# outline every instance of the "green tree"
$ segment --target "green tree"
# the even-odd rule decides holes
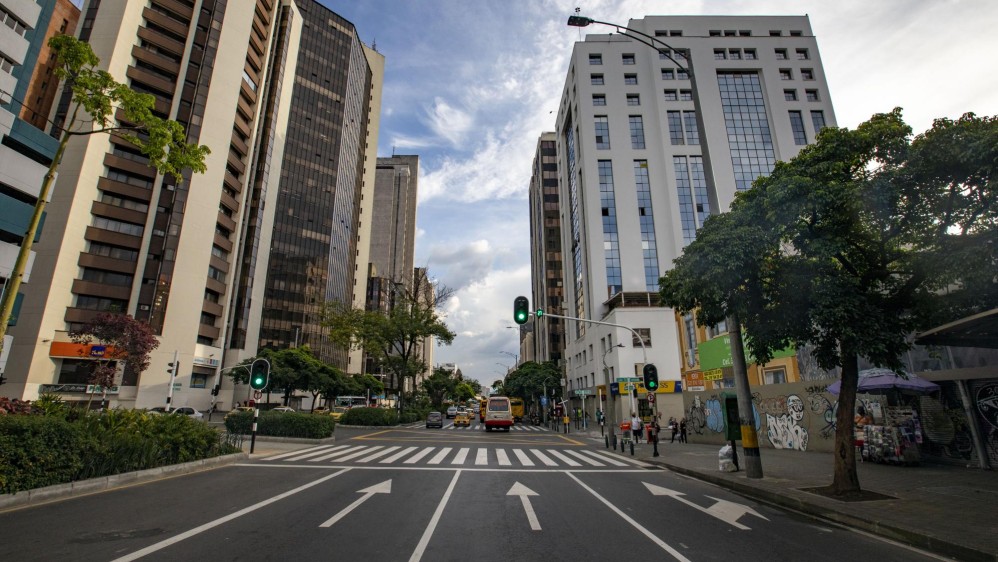
[[[454,392],[454,397],[459,401],[463,402],[473,398],[476,396],[475,392],[471,385],[467,381],[462,381],[456,385]]]
[[[439,344],[450,344],[455,337],[439,315],[438,309],[454,292],[444,287],[431,285],[428,279],[422,276],[415,276],[415,280],[410,284],[396,283],[393,287],[390,306],[387,311],[354,309],[350,305],[336,302],[325,304],[323,315],[323,324],[328,330],[330,340],[346,348],[362,349],[381,364],[399,383],[400,407],[406,382],[426,372],[427,366],[419,357],[419,349],[431,337]]]
[[[206,169],[204,159],[210,152],[207,146],[187,143],[185,131],[180,123],[160,118],[154,113],[155,99],[152,95],[134,91],[128,85],[117,82],[108,72],[97,69],[100,62],[89,44],[67,35],[57,35],[48,42],[54,56],[53,74],[57,80],[66,80],[68,89],[73,93],[67,120],[61,132],[58,147],[43,181],[31,221],[23,239],[0,304],[0,352],[3,352],[3,341],[37,230],[67,145],[72,138],[97,134],[114,134],[123,138],[137,147],[159,173],[172,175],[176,182],[181,182],[183,170],[189,169],[202,174]]]
[[[757,179],[753,188],[735,198],[727,224],[744,237],[746,255],[727,264],[733,269],[755,268],[731,274],[723,285],[701,287],[697,304],[708,311],[702,314],[708,324],[715,312],[731,305],[743,315],[747,345],[760,363],[768,361],[774,351],[788,345],[813,346],[817,364],[826,369],[840,368],[842,381],[838,402],[833,481],[828,491],[839,496],[860,493],[853,444],[853,415],[858,377],[858,359],[901,370],[901,356],[910,346],[910,334],[941,318],[994,306],[996,207],[992,181],[998,154],[998,122],[968,114],[958,121],[938,120],[932,129],[912,140],[898,108],[889,114],[877,114],[854,130],[827,128],[791,162],[778,163],[770,176]],[[708,261],[711,252],[732,254],[717,242],[687,249],[687,253],[698,252],[700,261]],[[680,292],[692,282],[672,283]],[[767,244],[755,236],[769,236]]]
[[[438,408],[442,406],[445,400],[454,396],[458,383],[449,370],[437,367],[433,373],[422,382],[422,388],[426,393],[430,401],[431,405]]]
[[[150,352],[159,346],[159,342],[147,324],[136,320],[130,315],[119,313],[102,313],[86,324],[81,329],[70,334],[71,341],[83,345],[98,345],[104,347],[104,353],[94,360],[92,374],[88,382],[102,387],[102,409],[108,388],[114,386],[120,363],[124,363],[124,374],[137,377],[148,368]],[[93,394],[89,394],[87,407],[89,409]]]

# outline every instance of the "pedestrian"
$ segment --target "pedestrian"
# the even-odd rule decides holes
[[[653,435],[654,443],[658,443],[660,430],[661,430],[660,422],[661,414],[657,414],[659,416],[653,417],[652,426],[654,437]]]
[[[679,439],[680,443],[688,443],[687,438],[687,420],[684,416],[679,423]]]
[[[634,441],[636,443],[640,442],[642,431],[642,422],[636,413],[632,413],[631,425]]]
[[[671,438],[670,443],[674,443],[677,435],[679,431],[678,423],[674,417],[670,417],[669,423],[669,427],[671,432]]]

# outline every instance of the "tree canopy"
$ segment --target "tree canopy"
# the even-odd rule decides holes
[[[855,129],[827,128],[791,162],[778,162],[770,176],[757,178],[752,189],[737,195],[728,214],[711,217],[660,284],[664,303],[683,312],[695,310],[701,323],[712,325],[731,312],[737,314],[746,329],[746,345],[761,364],[768,361],[774,351],[790,345],[813,347],[817,363],[825,369],[842,368],[842,383],[839,398],[833,492],[841,495],[859,491],[852,440],[852,420],[860,355],[877,365],[900,369],[902,354],[909,348],[912,334],[937,322],[996,306],[998,209],[993,188],[994,163],[998,160],[998,121],[968,114],[957,120],[937,120],[932,129],[912,139],[911,130],[897,110],[875,116]]]
[[[70,334],[71,341],[83,345],[97,345],[105,347],[103,353],[96,357],[92,374],[88,382],[106,389],[115,385],[119,362],[124,362],[124,373],[137,376],[148,368],[150,353],[160,345],[148,325],[122,313],[102,313],[86,324],[81,329]]]

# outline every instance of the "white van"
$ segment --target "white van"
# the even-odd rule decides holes
[[[509,397],[489,397],[488,399],[484,422],[486,431],[490,431],[501,428],[508,432],[513,424],[513,418],[511,405]]]

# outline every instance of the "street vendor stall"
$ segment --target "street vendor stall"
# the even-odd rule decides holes
[[[940,387],[911,373],[900,374],[888,369],[877,368],[860,371],[856,394],[872,394],[885,395],[889,404],[879,412],[870,413],[866,405],[858,405],[854,439],[862,460],[895,464],[916,464],[921,460],[917,446],[922,440],[922,431],[916,410],[902,403],[901,397],[905,395],[930,393],[938,391]],[[840,380],[827,387],[829,392],[838,395],[840,387]]]

